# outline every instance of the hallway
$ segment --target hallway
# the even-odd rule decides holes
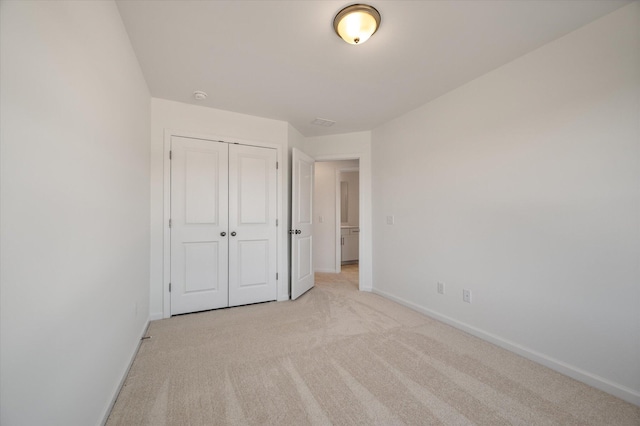
[[[316,284],[344,284],[357,290],[359,283],[359,265],[357,264],[342,265],[340,274],[316,272],[315,275]]]

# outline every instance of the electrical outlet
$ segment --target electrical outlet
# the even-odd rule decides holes
[[[324,218],[321,214],[319,217],[319,223],[324,223]]]
[[[440,294],[445,294],[445,284],[442,282],[438,282],[437,285],[437,292]]]
[[[388,215],[390,216],[386,216],[386,221],[387,225],[394,225],[395,223],[395,217],[392,215]]]
[[[467,289],[463,289],[463,302],[470,303],[472,302],[472,295],[471,291]]]

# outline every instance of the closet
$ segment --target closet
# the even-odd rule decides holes
[[[171,238],[170,287],[171,315],[276,300],[277,294],[276,267],[277,199],[277,154],[275,149],[190,138],[171,136],[171,208],[170,231]]]

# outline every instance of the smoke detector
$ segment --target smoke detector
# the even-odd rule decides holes
[[[199,101],[205,100],[207,97],[208,96],[206,92],[200,91],[194,91],[193,94],[194,98]]]

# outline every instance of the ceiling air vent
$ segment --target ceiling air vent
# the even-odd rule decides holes
[[[331,120],[319,118],[315,118],[311,123],[312,124],[325,127],[329,127],[333,126],[336,122]]]

